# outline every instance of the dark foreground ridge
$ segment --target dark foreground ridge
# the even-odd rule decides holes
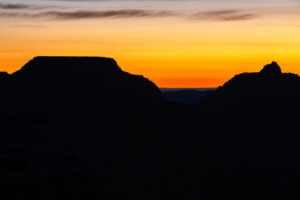
[[[266,107],[275,106],[272,108],[279,108],[285,106],[289,106],[288,104],[294,103],[298,104],[300,97],[300,78],[298,75],[290,73],[282,73],[280,67],[276,62],[272,62],[272,63],[265,66],[260,72],[256,73],[245,73],[237,75],[222,86],[218,88],[214,94],[209,97],[211,101],[215,104],[225,106],[233,106],[237,104],[243,104],[240,106],[259,106]]]
[[[298,75],[282,72],[278,64],[274,62],[264,67],[260,72],[237,75],[215,91],[207,94],[197,106],[169,102],[164,100],[155,84],[141,76],[132,75],[121,70],[113,59],[85,57],[37,57],[29,62],[20,70],[14,74],[0,73],[1,110],[0,115],[0,199],[144,199],[225,199],[266,199],[275,198],[288,199],[293,196],[299,196],[298,191],[300,179],[300,147],[299,143],[300,79]]]
[[[28,98],[37,97],[53,98],[55,97],[66,98],[70,97],[75,98],[86,97],[95,98],[103,103],[133,104],[137,105],[146,103],[151,104],[159,103],[161,100],[161,95],[159,89],[153,83],[142,76],[132,75],[122,71],[114,60],[110,58],[90,57],[37,57],[30,61],[20,70],[10,75],[3,73],[0,77],[0,81],[4,83],[0,88],[2,93],[9,95],[21,95]]]

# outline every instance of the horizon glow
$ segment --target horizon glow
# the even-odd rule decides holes
[[[20,68],[33,57],[40,56],[94,56],[114,58],[123,70],[135,74],[140,74],[150,79],[160,87],[167,88],[204,88],[217,87],[222,84],[236,74],[244,72],[258,72],[264,65],[276,60],[284,72],[300,73],[300,1],[292,0],[192,0],[166,0],[162,1],[148,0],[79,0],[75,1],[59,0],[0,0],[0,71],[6,71],[12,73]]]

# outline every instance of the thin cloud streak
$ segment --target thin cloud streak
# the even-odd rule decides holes
[[[14,11],[31,10],[37,10],[44,9],[59,8],[59,6],[57,6],[53,7],[55,6],[45,5],[46,6],[38,5],[25,4],[19,3],[0,3],[0,13],[1,11],[1,10],[10,11]]]
[[[245,12],[238,10],[219,10],[217,11],[211,11],[199,12],[194,14],[190,16],[190,19],[195,20],[207,20],[226,21],[233,21],[244,20],[248,20],[259,17],[258,14],[251,13]]]
[[[84,19],[101,18],[134,18],[155,17],[163,17],[174,16],[178,16],[178,13],[169,11],[155,11],[147,10],[129,9],[125,9],[123,10],[119,10],[97,11],[77,11],[71,12],[55,11],[43,12],[35,15],[35,17],[47,17],[64,20]]]
[[[24,4],[8,4],[0,3],[0,9],[14,10],[21,9],[27,9],[31,8],[31,6]]]
[[[140,18],[170,17],[179,17],[184,19],[193,20],[203,20],[226,21],[232,21],[249,20],[260,17],[258,14],[243,11],[238,9],[232,10],[216,10],[188,13],[183,11],[157,10],[130,9],[129,9],[122,9],[118,10],[104,10],[100,11],[90,10],[66,11],[54,11],[32,12],[34,13],[26,12],[18,12],[14,10],[14,12],[8,11],[4,12],[0,12],[0,17],[4,17],[11,18],[15,17],[32,18],[47,18],[57,20],[70,20],[93,19],[103,19]],[[21,9],[30,8],[30,6],[21,4],[24,6],[20,6],[16,9]]]

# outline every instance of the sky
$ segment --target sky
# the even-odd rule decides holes
[[[260,70],[264,65],[273,61],[277,61],[284,72],[300,73],[300,0],[294,0],[0,0],[0,71],[6,71],[12,73],[20,68],[33,57],[40,56],[97,56],[114,58],[122,69],[133,74],[141,74],[150,79],[160,87],[181,88],[187,87],[198,88],[218,87],[236,74],[244,72],[255,72]]]

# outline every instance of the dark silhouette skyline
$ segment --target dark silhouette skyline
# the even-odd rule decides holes
[[[298,184],[300,180],[299,141],[300,77],[296,74],[282,73],[278,64],[274,62],[264,67],[260,72],[239,74],[214,91],[202,96],[192,90],[192,95],[185,93],[175,93],[173,101],[166,100],[156,85],[142,76],[130,74],[121,70],[114,60],[109,58],[83,57],[37,57],[30,61],[20,70],[12,74],[0,73],[1,110],[0,117],[0,171],[1,199],[160,199],[213,199],[220,198],[243,199],[289,198],[298,195]],[[183,104],[187,100],[193,104]]]

